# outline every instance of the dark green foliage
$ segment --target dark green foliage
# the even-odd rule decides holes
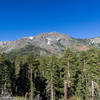
[[[4,85],[6,82],[6,87],[8,90],[8,92],[14,96],[25,96],[26,93],[28,93],[28,97],[37,98],[40,94],[40,98],[43,100],[51,100],[49,99],[56,100],[60,100],[63,98],[64,94],[64,81],[67,81],[68,83],[68,95],[69,97],[76,96],[83,99],[84,100],[89,100],[87,99],[91,98],[91,82],[93,81],[95,84],[95,98],[99,98],[100,94],[100,50],[91,49],[87,51],[80,52],[80,53],[75,52],[71,51],[73,50],[67,49],[62,57],[58,57],[60,58],[54,56],[48,57],[38,57],[31,52],[29,55],[25,56],[15,56],[12,60],[3,54],[0,54],[0,93],[1,95],[1,91],[4,89]],[[32,75],[32,80],[31,78]]]
[[[21,67],[19,72],[19,76],[16,81],[16,83],[17,91],[16,91],[19,96],[25,96],[25,93],[28,92],[29,94],[30,87],[30,83],[28,75],[29,77],[28,73],[28,69],[29,71],[27,63],[25,63],[20,66]]]
[[[1,93],[2,89],[4,89],[6,83],[6,87],[8,90],[10,94],[11,92],[11,79],[10,81],[11,75],[11,71],[10,73],[11,70],[10,69],[11,65],[10,67],[10,62],[8,62],[4,55],[5,54],[0,54],[0,91]]]

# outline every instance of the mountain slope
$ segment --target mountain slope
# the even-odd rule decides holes
[[[64,34],[61,34],[57,32],[52,32],[50,33],[42,33],[34,37],[25,37],[21,39],[15,41],[7,42],[0,42],[0,51],[11,55],[14,55],[15,53],[21,55],[27,55],[29,52],[34,51],[36,55],[40,56],[51,55],[53,54],[58,55],[62,54],[66,48],[70,48],[74,50],[80,50],[78,51],[87,50],[91,47],[100,48],[100,38],[84,39],[78,39],[72,38]]]

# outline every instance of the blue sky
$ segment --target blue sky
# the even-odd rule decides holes
[[[100,38],[100,0],[0,0],[0,41],[11,40],[15,40],[25,36],[33,36],[43,32],[50,32],[54,31],[67,34],[70,36],[77,38],[84,38],[95,37],[99,36]]]

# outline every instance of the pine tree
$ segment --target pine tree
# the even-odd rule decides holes
[[[88,77],[87,72],[88,64],[89,56],[87,52],[86,51],[82,51],[84,52],[81,52],[79,60],[80,60],[79,65],[80,75],[79,73],[79,78],[77,86],[76,90],[77,88],[76,94],[80,97],[84,98],[84,100],[86,96],[87,98],[86,94],[87,95],[88,79],[87,80]]]
[[[91,94],[90,94],[92,90],[91,90],[91,84],[92,84],[92,82],[95,82],[96,84],[100,84],[100,79],[99,78],[100,77],[100,68],[98,64],[99,63],[99,59],[98,59],[97,51],[93,49],[91,49],[88,51],[88,54],[89,54],[89,60],[88,60],[87,76],[88,76],[88,90],[91,90],[91,91],[88,91],[89,96],[91,96]],[[97,87],[96,88],[97,88]],[[90,92],[90,93],[89,93]]]
[[[62,68],[59,64],[60,59],[58,62],[58,57],[57,59],[54,55],[53,57],[50,57],[49,60],[48,64],[46,68],[47,68],[46,72],[47,86],[47,96],[48,96],[50,100],[60,100],[62,95],[63,95],[63,82],[64,78],[62,77],[65,76],[61,73],[63,73],[63,66]]]
[[[50,58],[50,61],[48,63],[46,76],[47,82],[47,94],[50,99],[50,100],[54,100],[54,85],[53,87],[54,83],[53,85],[54,75],[54,68],[55,66],[53,62],[54,59],[52,58]],[[50,96],[49,94],[50,92]]]
[[[69,96],[74,95],[76,90],[78,78],[79,68],[78,69],[78,64],[79,60],[78,62],[78,57],[75,52],[74,52],[69,49],[67,49],[62,59],[62,64],[64,67],[64,82],[65,80],[68,84],[68,94]]]
[[[14,63],[15,69],[15,73],[17,78],[18,77],[20,70],[20,65],[22,62],[22,60],[20,56],[16,56],[15,59]]]
[[[55,99],[56,100],[61,100],[62,96],[63,98],[64,90],[64,68],[61,63],[61,59],[57,59],[56,62],[56,64],[54,65],[56,65],[54,69],[54,79],[55,79],[53,83],[54,83]]]
[[[30,88],[30,84],[28,71],[29,71],[27,63],[23,63],[25,64],[21,64],[19,73],[18,77],[19,76],[17,80],[17,94],[20,96],[25,96],[26,93],[29,93]]]
[[[35,94],[35,83],[34,85],[35,81],[34,83],[36,76],[37,76],[39,72],[38,68],[39,64],[39,61],[35,58],[34,53],[30,53],[26,58],[26,61],[29,67],[30,79],[30,86],[31,92],[30,93],[31,97],[30,95],[31,99],[32,100],[33,100],[33,99],[35,95],[34,92]]]
[[[0,93],[4,88],[4,87],[9,91],[7,92],[11,93],[11,86],[10,73],[8,62],[4,55],[5,54],[0,54]]]
[[[41,57],[40,59],[39,57],[40,66],[39,64],[39,69],[42,76],[45,77],[46,73],[46,68],[48,64],[48,61],[49,57]]]

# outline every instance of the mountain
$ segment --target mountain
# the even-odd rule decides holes
[[[42,33],[36,36],[30,37],[25,37],[18,40],[12,41],[9,42],[9,41],[0,42],[0,51],[8,54],[14,56],[15,54],[20,55],[27,55],[29,52],[34,51],[36,55],[41,56],[49,55],[53,55],[54,54],[58,56],[62,54],[63,53],[65,49],[70,48],[74,50],[83,51],[83,50],[87,50],[92,47],[96,48],[100,48],[100,39],[99,37],[88,39],[77,39],[70,37],[69,36],[65,34],[61,34],[57,32],[52,32],[48,33]]]

